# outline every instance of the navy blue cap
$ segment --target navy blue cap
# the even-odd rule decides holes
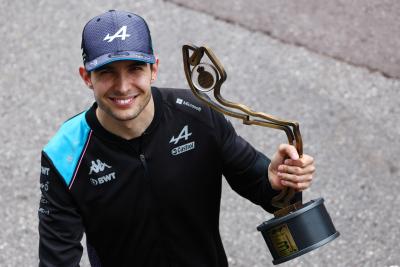
[[[87,71],[92,71],[104,65],[115,61],[124,60],[132,60],[150,63],[155,63],[155,57],[153,51],[151,37],[149,29],[144,19],[133,13],[122,11],[110,10],[90,20],[84,27],[82,35],[82,42],[81,46],[84,66]]]

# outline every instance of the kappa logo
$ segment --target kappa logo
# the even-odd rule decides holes
[[[181,131],[178,137],[176,139],[173,135],[170,141],[168,142],[170,143],[174,143],[176,145],[181,139],[185,139],[187,141],[190,135],[191,137],[192,133],[189,133],[188,126],[189,125],[185,125]]]
[[[93,173],[92,172],[98,173],[104,171],[105,168],[110,168],[112,167],[103,162],[98,159],[95,161],[91,161],[91,165],[89,175]]]
[[[128,26],[122,26],[114,35],[110,36],[109,32],[106,37],[102,40],[105,41],[111,42],[116,38],[121,38],[121,40],[125,40],[126,38],[130,36],[131,35],[126,33],[127,27]]]

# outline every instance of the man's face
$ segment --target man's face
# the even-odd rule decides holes
[[[152,69],[149,64],[137,61],[130,61],[117,61],[103,66],[92,72],[89,78],[90,86],[93,90],[95,99],[99,107],[98,116],[105,116],[118,121],[127,121],[137,118],[146,107],[151,99],[151,83],[155,80],[157,73],[157,62]]]

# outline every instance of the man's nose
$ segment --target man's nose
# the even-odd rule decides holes
[[[128,92],[131,88],[130,89],[131,85],[130,79],[128,75],[124,73],[120,73],[119,77],[118,78],[118,91],[122,93],[124,93]]]

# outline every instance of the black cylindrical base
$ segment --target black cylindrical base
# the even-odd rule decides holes
[[[336,230],[330,217],[323,203],[322,197],[307,203],[300,209],[281,217],[272,219],[261,224],[257,228],[262,234],[273,257],[273,264],[279,264],[288,261],[315,249],[331,241],[340,235]]]

